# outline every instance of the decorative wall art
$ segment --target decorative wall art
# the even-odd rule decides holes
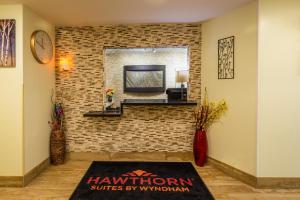
[[[3,67],[15,67],[16,65],[16,51],[15,47],[16,47],[15,41],[16,27],[16,21],[13,19],[0,19],[0,68]]]
[[[218,40],[218,79],[233,79],[234,77],[234,36],[230,36],[232,37],[229,37]]]

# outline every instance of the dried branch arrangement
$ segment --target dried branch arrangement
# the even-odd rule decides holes
[[[64,103],[60,102],[57,102],[54,98],[54,92],[52,92],[51,101],[53,106],[52,110],[51,121],[48,122],[52,130],[61,130],[63,129],[63,125],[64,113],[62,104]]]
[[[196,130],[207,130],[212,124],[216,122],[220,119],[222,115],[224,115],[228,108],[225,100],[222,100],[216,103],[214,102],[209,102],[206,88],[205,87],[205,92],[203,100],[203,102],[199,105],[198,106],[195,112],[195,118]]]

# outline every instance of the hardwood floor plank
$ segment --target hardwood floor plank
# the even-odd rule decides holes
[[[88,159],[77,159],[75,155],[72,159],[67,161],[64,165],[56,166],[51,165],[35,179],[25,187],[19,188],[0,187],[0,199],[7,200],[67,200],[72,193],[92,162],[92,158]],[[217,200],[300,200],[300,189],[256,189],[227,175],[210,165],[206,165],[204,168],[196,167],[196,169],[206,184],[209,189]],[[134,155],[122,157],[120,155],[114,160],[139,160],[141,156],[140,153],[138,159],[133,159]],[[172,159],[174,156],[174,161],[180,161],[180,156],[172,155]],[[153,160],[153,158],[148,154],[149,160]],[[170,162],[169,158],[166,157]]]

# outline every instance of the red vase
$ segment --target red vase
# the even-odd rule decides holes
[[[196,165],[200,166],[204,166],[205,162],[206,162],[207,154],[207,143],[206,132],[203,130],[197,130],[194,137],[194,142],[193,146],[194,158]]]

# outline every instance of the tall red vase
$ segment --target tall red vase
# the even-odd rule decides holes
[[[205,163],[207,158],[207,143],[206,132],[203,130],[197,130],[194,137],[194,142],[193,146],[194,158],[196,165],[200,166],[204,166]]]

